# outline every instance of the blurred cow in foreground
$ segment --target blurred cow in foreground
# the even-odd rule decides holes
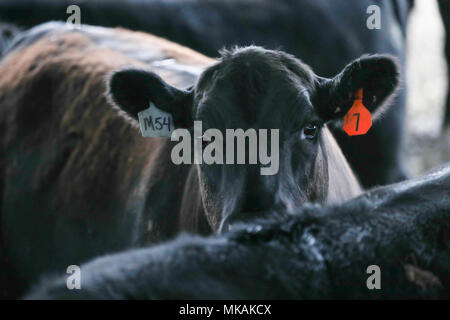
[[[414,180],[375,189],[341,205],[328,207],[308,206],[302,208],[294,215],[275,211],[270,218],[257,221],[251,225],[240,225],[226,234],[207,238],[183,236],[173,241],[150,248],[134,250],[98,258],[81,266],[81,290],[68,290],[66,284],[67,275],[51,277],[42,280],[26,298],[31,299],[361,299],[450,298],[450,165],[422,177]],[[369,285],[375,283],[370,278],[374,273],[374,266],[379,267],[379,289],[369,289]]]

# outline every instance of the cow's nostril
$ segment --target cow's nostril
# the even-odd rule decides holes
[[[226,232],[231,229],[233,224],[238,223],[249,223],[256,219],[265,217],[266,216],[272,211],[269,210],[262,210],[258,211],[237,211],[224,218],[218,230],[219,234],[220,233]]]

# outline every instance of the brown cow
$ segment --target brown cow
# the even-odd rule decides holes
[[[362,57],[349,65],[332,80],[319,77],[297,59],[285,53],[254,47],[225,51],[219,62],[154,36],[130,31],[83,26],[80,30],[72,30],[61,24],[50,23],[34,28],[17,39],[1,63],[0,96],[0,130],[2,137],[0,168],[2,247],[2,269],[12,271],[26,287],[41,273],[77,264],[97,255],[167,239],[181,231],[188,231],[206,234],[220,228],[225,229],[233,220],[254,218],[260,211],[282,207],[292,212],[307,200],[322,203],[339,202],[359,194],[360,187],[340,150],[326,126],[326,122],[341,118],[352,104],[354,91],[364,87],[366,106],[374,112],[396,88],[398,72],[392,58],[384,56]],[[166,138],[142,138],[135,120],[137,112],[146,108],[151,100],[162,110],[172,112],[177,128],[189,128],[193,120],[201,120],[211,128],[280,128],[280,171],[275,175],[261,176],[257,165],[174,165],[170,156],[175,143]],[[116,107],[104,96],[107,89]],[[190,87],[183,91],[174,87]]]
[[[122,67],[150,68],[174,85],[187,86],[193,83],[201,70],[212,64],[213,60],[193,51],[152,35],[118,29],[109,29],[83,26],[82,30],[71,30],[60,24],[52,23],[34,28],[18,38],[1,63],[0,96],[0,127],[1,137],[0,160],[0,201],[2,236],[2,256],[0,276],[3,283],[16,275],[28,284],[42,271],[64,268],[69,264],[80,262],[101,253],[115,251],[141,243],[145,240],[163,239],[178,232],[177,218],[188,169],[156,157],[166,149],[164,138],[144,139],[133,124],[126,120],[108,103],[105,95],[107,74]],[[173,181],[173,188],[164,192],[155,192],[165,186],[158,186],[168,180]],[[198,228],[200,233],[209,233],[209,227],[204,219]],[[155,207],[162,213],[152,221],[150,211]],[[6,255],[12,273],[5,276]],[[6,285],[0,284],[3,295],[11,294]]]

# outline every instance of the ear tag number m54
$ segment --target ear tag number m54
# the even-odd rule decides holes
[[[170,137],[173,130],[175,129],[174,126],[172,115],[159,109],[151,102],[149,108],[139,112],[138,115],[141,132],[143,137]]]
[[[344,117],[343,120],[343,130],[350,136],[358,135],[362,135],[366,134],[372,125],[372,119],[370,111],[363,105],[363,90],[361,87],[356,93],[354,102],[352,106]]]

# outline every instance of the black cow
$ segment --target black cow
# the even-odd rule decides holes
[[[235,165],[201,164],[190,169],[198,170],[198,180],[191,189],[199,189],[198,200],[202,203],[194,207],[203,209],[213,230],[221,229],[234,219],[253,219],[256,213],[272,208],[294,210],[306,202],[330,203],[349,199],[360,192],[360,187],[334,141],[325,124],[341,118],[347,113],[358,89],[363,88],[365,105],[374,113],[396,89],[398,78],[398,70],[393,60],[387,56],[366,56],[347,65],[340,74],[330,80],[316,76],[311,69],[292,56],[279,51],[266,50],[259,47],[246,47],[223,52],[220,62],[206,69],[192,88],[186,91],[170,86],[153,73],[143,70],[134,69],[120,71],[113,74],[110,81],[111,99],[131,117],[137,120],[137,114],[149,101],[154,102],[157,107],[172,114],[178,128],[192,128],[193,120],[202,122],[204,127],[217,129],[225,137],[227,129],[279,129],[279,171],[264,176],[261,166],[247,165]],[[229,151],[224,148],[222,157],[227,159]],[[248,157],[249,151],[248,144],[245,151]]]
[[[91,1],[51,1],[10,0],[0,3],[0,19],[28,26],[49,20],[67,20],[66,8],[75,3],[81,7],[81,22],[109,26],[122,26],[159,35],[208,55],[216,55],[219,49],[236,45],[243,46],[255,44],[272,49],[280,48],[301,58],[320,75],[330,77],[336,74],[350,61],[366,53],[386,53],[398,56],[401,69],[405,72],[405,44],[406,26],[411,0],[386,0],[382,1],[362,0],[333,1],[327,0],[263,0],[259,1],[247,0],[183,0],[167,1],[163,0]],[[395,101],[395,107],[388,111],[369,133],[363,136],[349,137],[337,126],[331,127],[339,144],[362,183],[365,187],[402,180],[406,175],[400,161],[405,113],[406,86],[402,86]],[[368,7],[375,4],[381,9],[381,29],[367,29],[366,22],[371,14],[367,12]]]
[[[271,217],[249,225],[242,225],[223,235],[206,238],[183,236],[171,242],[150,248],[135,250],[98,258],[81,266],[81,290],[69,290],[66,285],[67,275],[46,278],[27,295],[26,299],[324,299],[356,299],[450,298],[450,165],[420,178],[375,189],[341,205],[329,207],[306,206],[293,215],[275,211]],[[374,265],[380,268],[380,289],[368,289],[367,282],[374,271],[368,267]]]

